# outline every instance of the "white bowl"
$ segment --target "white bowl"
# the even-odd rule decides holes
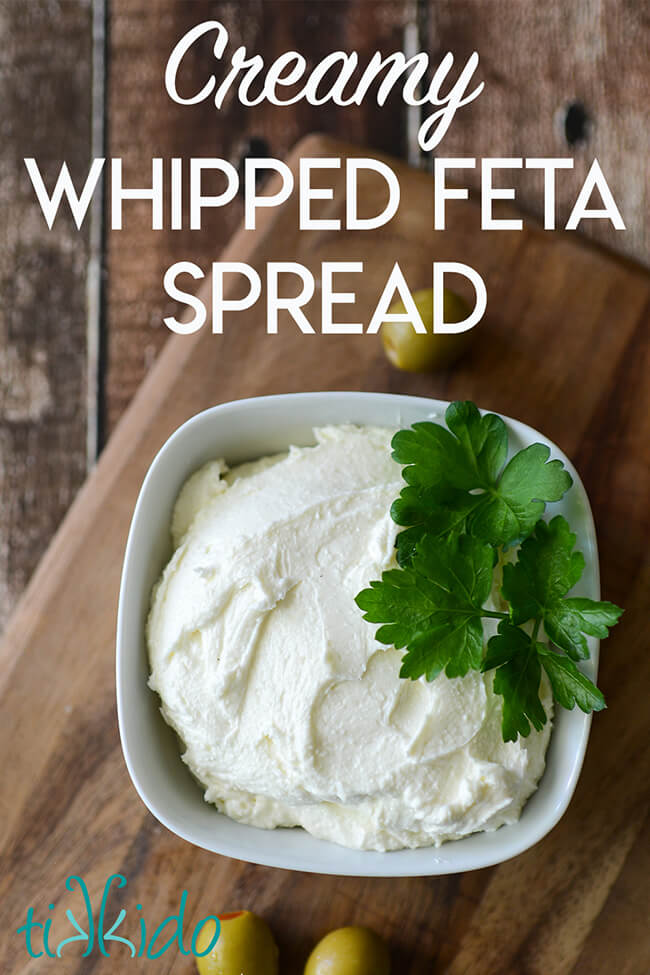
[[[423,398],[358,392],[326,392],[271,396],[230,402],[202,412],[183,424],[166,442],[151,465],[140,492],[130,530],[122,574],[117,631],[117,703],[122,746],[129,773],[142,800],[157,819],[177,835],[205,849],[250,862],[303,871],[352,876],[417,876],[453,873],[494,865],[523,852],[541,839],[561,818],[574,792],[588,740],[590,718],[576,709],[570,713],[558,707],[547,758],[547,767],[540,784],[517,823],[434,847],[383,853],[351,850],[315,838],[301,829],[264,830],[232,821],[203,800],[200,788],[180,758],[178,739],[160,716],[158,697],[147,687],[148,667],[144,633],[151,591],[171,553],[170,524],[173,505],[184,480],[206,461],[223,455],[232,465],[284,450],[289,444],[308,445],[314,442],[312,427],[349,422],[399,428],[426,419],[442,420],[447,403]],[[598,555],[593,521],[586,492],[575,470],[564,454],[541,434],[518,421],[506,419],[512,453],[533,442],[547,443],[554,457],[561,459],[573,477],[574,486],[560,503],[548,506],[550,511],[564,513],[578,537],[577,547],[585,554],[586,569],[579,586],[579,594],[599,599]],[[599,641],[590,639],[591,659],[584,669],[595,681]]]

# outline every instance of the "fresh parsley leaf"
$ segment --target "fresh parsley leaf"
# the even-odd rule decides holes
[[[469,463],[475,465],[476,471],[485,486],[496,481],[498,474],[506,459],[508,443],[508,435],[506,425],[500,416],[493,414],[482,416],[474,403],[470,401],[456,401],[448,407],[445,417],[448,428],[461,444]]]
[[[586,659],[590,655],[584,633],[602,638],[608,636],[608,628],[616,623],[623,610],[609,602],[600,602],[585,598],[564,598],[580,578],[584,567],[583,553],[573,551],[576,538],[563,516],[556,516],[548,524],[540,520],[535,527],[533,534],[521,544],[516,563],[504,565],[502,594],[509,603],[512,622],[518,625],[528,620],[542,618],[549,639],[574,659]]]
[[[596,601],[586,598],[574,597],[561,600],[544,619],[544,627],[549,639],[575,659],[586,659],[590,656],[587,642],[583,634],[590,635],[602,639],[609,635],[609,628],[615,625],[622,614],[623,609],[608,601]]]
[[[396,524],[411,526],[399,533],[396,540],[398,563],[402,565],[408,565],[414,554],[417,543],[425,534],[434,537],[444,537],[454,533],[463,533],[468,515],[478,504],[476,497],[466,492],[455,491],[437,487],[425,488],[406,486],[391,507],[391,517]]]
[[[559,460],[548,460],[551,450],[543,444],[533,444],[515,454],[506,466],[499,481],[476,512],[470,523],[470,531],[494,545],[506,545],[526,537],[530,532],[545,509],[545,502],[559,501],[572,484],[572,479]]]
[[[426,532],[421,525],[416,525],[401,532],[397,535],[395,544],[396,548],[398,564],[403,567],[408,566],[414,557],[418,543],[422,540]]]
[[[528,737],[532,726],[539,732],[548,719],[539,696],[541,669],[538,653],[538,646],[525,631],[504,620],[499,623],[498,634],[489,639],[486,657],[482,666],[483,672],[495,668],[493,688],[503,698],[502,711],[502,736],[504,741],[515,741],[518,735]]]
[[[536,524],[533,535],[521,543],[516,564],[505,564],[503,572],[503,595],[511,603],[511,616],[514,623],[518,624],[544,614],[544,609],[564,597],[580,578],[585,565],[582,553],[573,551],[576,539],[565,519],[557,515],[548,524],[541,520]]]
[[[468,491],[477,488],[488,488],[496,479],[500,468],[505,460],[507,449],[507,430],[503,420],[495,414],[481,415],[474,403],[468,402],[455,402],[448,407],[445,416],[449,429],[437,423],[426,421],[416,423],[409,429],[398,431],[392,440],[393,458],[406,467],[402,474],[407,483],[419,487],[438,487],[442,485],[453,490]]]
[[[554,696],[560,705],[569,710],[573,709],[576,704],[585,713],[603,710],[606,706],[604,696],[588,677],[581,672],[573,661],[568,657],[540,644],[538,648],[542,664],[549,678]]]
[[[442,671],[450,678],[463,676],[471,669],[494,672],[493,688],[502,699],[502,736],[508,742],[542,729],[548,719],[539,695],[543,666],[557,702],[570,710],[577,704],[585,713],[605,707],[604,695],[573,663],[590,655],[586,636],[605,637],[623,611],[612,603],[567,596],[584,571],[583,554],[574,551],[576,539],[564,517],[554,517],[548,524],[540,519],[547,502],[558,501],[573,483],[560,461],[549,461],[549,447],[536,443],[516,453],[507,464],[508,434],[503,419],[493,414],[482,415],[472,402],[455,402],[446,409],[447,427],[427,421],[397,433],[392,442],[394,459],[403,466],[404,488],[390,509],[394,522],[403,527],[396,540],[399,569],[388,571],[356,597],[367,621],[382,624],[376,634],[378,641],[405,650],[400,673],[402,677],[435,679]],[[483,608],[491,590],[493,568],[502,557],[504,547],[521,542],[516,563],[505,563],[501,593],[508,605],[508,614]],[[499,619],[498,633],[484,647],[483,618]],[[558,651],[537,640],[541,626]]]
[[[424,674],[431,681],[444,670],[448,677],[464,676],[470,669],[480,669],[483,653],[482,607],[491,590],[493,559],[490,547],[467,535],[453,535],[445,539],[426,537],[418,544],[409,567],[383,572],[381,581],[374,581],[356,597],[356,602],[364,612],[364,620],[383,624],[375,635],[379,642],[407,649],[399,676],[416,679]]]
[[[481,415],[474,403],[468,402],[451,403],[446,412],[447,429],[434,422],[415,423],[410,429],[399,431],[392,440],[393,458],[404,467],[403,476],[408,485],[394,504],[391,512],[396,523],[412,530],[404,541],[398,535],[398,555],[400,564],[407,564],[415,542],[426,534],[445,535],[455,531],[470,533],[494,546],[507,545],[528,535],[545,508],[545,502],[559,500],[573,481],[559,460],[549,461],[550,449],[542,444],[534,444],[514,455],[500,474],[507,455],[508,433],[503,420],[495,414]]]

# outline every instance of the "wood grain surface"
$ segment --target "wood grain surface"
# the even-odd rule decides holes
[[[476,206],[460,201],[444,235],[430,232],[430,180],[404,168],[397,168],[406,203],[388,227],[374,234],[297,232],[297,207],[293,198],[255,233],[239,231],[223,256],[261,266],[270,259],[298,259],[315,269],[323,259],[364,259],[367,273],[355,276],[360,317],[366,320],[396,257],[414,288],[428,282],[434,258],[460,257],[483,273],[490,303],[470,354],[448,374],[412,377],[389,368],[375,337],[299,336],[290,322],[282,321],[278,336],[265,335],[261,314],[255,310],[227,320],[223,337],[206,331],[170,340],[111,439],[24,596],[0,649],[0,970],[15,973],[48,971],[45,959],[30,961],[15,931],[32,905],[39,919],[54,918],[52,943],[71,933],[63,915],[69,906],[80,916],[80,895],[65,892],[64,881],[73,872],[86,879],[96,914],[106,877],[119,871],[129,879],[125,890],[111,895],[111,917],[125,907],[124,934],[137,937],[138,903],[150,929],[178,907],[181,890],[188,889],[188,925],[216,910],[251,907],[269,919],[280,943],[283,975],[297,975],[315,939],[334,926],[355,922],[370,924],[390,941],[394,975],[592,975],[616,970],[624,975],[645,975],[650,969],[650,926],[648,922],[648,685],[650,670],[647,635],[650,438],[649,332],[650,280],[646,272],[583,244],[577,235],[545,233],[528,224],[523,232],[479,233]],[[610,707],[595,717],[584,769],[573,801],[559,825],[532,850],[499,867],[445,878],[369,880],[300,874],[244,864],[194,849],[159,826],[141,804],[129,780],[119,747],[114,700],[114,631],[120,565],[133,505],[148,463],[176,425],[201,408],[241,396],[314,389],[353,389],[403,392],[445,398],[467,397],[538,427],[574,460],[592,499],[599,538],[604,596],[627,607],[623,621],[603,647],[600,680]],[[51,970],[76,974],[155,970],[115,947],[114,958],[81,958],[70,945]],[[171,950],[156,963],[155,971],[191,975],[194,963]],[[314,137],[292,156],[341,154],[341,146]],[[342,210],[341,186],[337,184],[335,212]]]
[[[645,3],[640,0],[585,0],[541,5],[535,0],[244,0],[238,3],[209,0],[112,0],[110,21],[108,99],[108,155],[124,157],[125,172],[135,185],[147,185],[153,155],[218,156],[237,162],[251,137],[265,140],[269,154],[282,158],[298,138],[311,131],[327,132],[404,158],[407,151],[407,108],[393,97],[382,109],[368,99],[358,108],[262,105],[244,110],[233,98],[217,113],[209,101],[191,107],[174,105],[162,85],[165,63],[176,41],[193,25],[209,18],[223,21],[230,34],[229,51],[242,44],[269,62],[286,50],[297,49],[313,64],[333,49],[358,50],[362,64],[378,49],[383,55],[404,49],[404,26],[416,25],[419,47],[435,60],[451,50],[461,65],[474,49],[481,55],[478,75],[487,85],[479,99],[459,112],[439,151],[446,156],[575,156],[575,171],[559,175],[556,188],[558,224],[568,216],[593,158],[598,157],[628,227],[619,233],[606,221],[584,221],[580,232],[644,262],[649,262],[647,161],[650,151],[647,105],[650,92],[650,27]],[[165,269],[180,256],[199,262],[212,260],[229,238],[241,216],[235,205],[206,217],[204,230],[152,233],[150,206],[133,205],[123,231],[107,235],[106,321],[108,354],[104,424],[110,433],[165,341],[162,318],[169,310],[161,284]],[[543,213],[541,173],[509,171],[495,175],[496,184],[516,187],[518,206],[541,220]],[[182,80],[193,92],[214,62],[207,42],[189,60]],[[584,108],[586,120],[574,145],[568,143],[564,126],[567,105]],[[475,190],[479,171],[456,174]],[[420,161],[425,168],[431,165],[431,155]]]
[[[650,230],[647,219],[650,187],[647,162],[650,144],[647,121],[650,90],[650,23],[648,5],[639,0],[577,0],[571,3],[540,4],[534,0],[501,0],[481,4],[481,0],[429,0],[424,17],[424,48],[436,53],[450,50],[463,60],[474,50],[480,52],[480,72],[486,86],[480,97],[459,114],[441,148],[445,156],[510,157],[571,157],[575,160],[574,171],[557,175],[556,191],[558,228],[565,225],[593,158],[598,158],[626,224],[626,231],[616,231],[607,220],[586,221],[580,226],[582,234],[650,264]],[[516,188],[518,205],[541,220],[543,213],[543,181],[539,172],[505,170],[497,184]],[[463,173],[471,187],[478,186],[478,173]],[[567,124],[568,108],[574,109]]]
[[[55,15],[48,0],[30,0],[26,3],[0,2],[0,177],[0,629],[86,475],[86,284],[88,233],[79,233],[69,212],[48,231],[23,163],[23,157],[35,157],[47,186],[51,187],[64,158],[75,180],[85,180],[91,151],[90,142],[91,12],[84,0],[68,0]]]
[[[153,155],[216,156],[238,161],[251,139],[264,140],[271,154],[281,157],[306,131],[321,130],[404,157],[407,150],[407,111],[397,98],[380,108],[368,101],[359,109],[306,106],[243,109],[233,100],[219,114],[208,104],[181,108],[167,97],[162,81],[167,56],[185,30],[204,19],[221,19],[229,29],[232,47],[242,43],[269,61],[292,47],[303,52],[311,64],[335,48],[358,50],[363,61],[376,49],[385,54],[403,49],[405,26],[417,27],[418,45],[434,57],[452,49],[460,60],[476,48],[486,89],[477,102],[460,112],[442,146],[446,156],[572,155],[577,170],[557,181],[558,213],[566,216],[591,158],[598,156],[626,220],[627,232],[617,232],[600,220],[580,229],[616,250],[648,263],[647,182],[650,25],[643,0],[579,0],[542,4],[529,0],[109,0],[107,25],[106,146],[93,154],[123,157],[125,180],[146,185]],[[161,284],[165,269],[180,256],[204,262],[213,258],[226,243],[240,219],[237,205],[207,218],[203,232],[151,232],[147,206],[128,204],[123,231],[105,234],[103,305],[86,306],[89,246],[87,227],[80,234],[64,211],[48,232],[25,173],[23,157],[34,155],[50,181],[65,158],[78,182],[84,176],[91,154],[91,75],[102,72],[101,62],[91,66],[92,22],[105,0],[0,0],[0,74],[3,96],[0,108],[0,511],[0,627],[4,623],[85,474],[87,443],[92,447],[96,425],[110,433],[164,344],[163,316],[170,311]],[[520,208],[541,216],[541,174],[513,171],[502,178],[516,188]],[[207,43],[185,65],[184,84],[194,84],[213,62]],[[569,104],[579,109],[570,144],[564,122]],[[97,390],[95,350],[100,333],[103,352]],[[101,104],[93,123],[102,130]],[[86,344],[86,316],[92,341]]]
[[[313,129],[339,135],[354,133],[355,141],[399,155],[403,153],[403,104],[393,96],[381,112],[368,100],[361,106],[342,111],[327,105],[315,109],[305,103],[281,107],[265,105],[244,109],[236,98],[229,97],[220,113],[209,100],[194,106],[179,106],[168,97],[163,84],[165,65],[174,45],[192,26],[206,20],[220,20],[230,32],[229,51],[241,44],[270,62],[283,52],[297,48],[314,64],[339,45],[358,50],[364,60],[376,49],[388,53],[402,49],[402,30],[410,4],[385,0],[370,4],[361,0],[273,0],[247,0],[243,3],[196,0],[192,3],[163,0],[112,0],[108,116],[108,155],[123,157],[125,176],[134,186],[151,184],[151,156],[218,157],[238,164],[253,137],[267,146],[256,153],[283,158],[301,135]],[[107,319],[106,430],[110,433],[168,336],[161,319],[174,308],[161,287],[165,271],[175,260],[188,258],[200,264],[215,260],[243,216],[241,203],[205,214],[201,231],[151,232],[151,205],[132,206],[123,231],[110,234],[107,240]],[[214,39],[206,37],[185,61],[178,82],[184,92],[199,90],[216,67],[212,47]]]

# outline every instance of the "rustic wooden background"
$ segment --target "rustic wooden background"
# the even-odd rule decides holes
[[[406,25],[417,25],[421,46],[434,56],[451,49],[461,58],[478,49],[486,91],[456,119],[443,145],[445,155],[575,155],[576,170],[558,183],[558,212],[566,215],[591,158],[598,157],[629,227],[621,234],[599,220],[585,230],[614,250],[648,263],[648,124],[650,37],[648,5],[642,0],[579,0],[541,4],[536,0],[199,0],[0,0],[0,583],[0,622],[2,626],[87,471],[166,339],[162,318],[168,311],[162,286],[163,271],[179,257],[206,263],[216,258],[241,216],[237,205],[207,217],[203,231],[150,232],[147,205],[127,204],[124,229],[104,236],[101,300],[88,269],[93,245],[87,224],[80,233],[64,214],[48,232],[24,169],[23,157],[33,155],[51,179],[65,158],[77,180],[86,174],[92,150],[93,26],[105,26],[103,44],[95,42],[97,74],[105,71],[105,155],[123,157],[126,179],[145,186],[153,155],[215,155],[238,161],[249,139],[264,139],[271,153],[280,157],[303,133],[318,129],[405,156],[407,113],[396,98],[380,111],[368,103],[356,110],[306,106],[246,109],[231,100],[220,114],[209,103],[185,108],[172,103],[161,84],[166,60],[175,42],[191,25],[212,17],[227,24],[233,44],[243,43],[267,58],[296,47],[314,61],[337,47],[360,50],[362,59],[377,49],[387,53],[402,48]],[[528,172],[515,179],[520,205],[540,216],[541,175]],[[201,79],[212,63],[208,44],[187,65],[187,83]]]
[[[577,170],[558,186],[559,213],[567,214],[591,158],[598,156],[629,227],[623,235],[598,222],[588,229],[604,246],[648,264],[648,124],[650,21],[644,0],[389,0],[241,0],[107,0],[66,0],[0,0],[0,625],[8,617],[40,556],[94,460],[165,342],[163,272],[180,257],[205,265],[216,258],[241,218],[238,205],[208,217],[202,232],[151,233],[147,205],[127,205],[124,231],[106,234],[98,256],[97,226],[78,230],[64,214],[48,232],[23,168],[23,156],[34,156],[51,180],[65,158],[77,182],[85,176],[91,155],[122,156],[128,181],[146,185],[152,156],[215,155],[238,161],[251,140],[264,140],[271,154],[281,156],[303,134],[316,128],[405,157],[407,150],[407,115],[397,99],[378,112],[368,104],[355,112],[305,106],[244,110],[232,100],[219,115],[209,104],[182,108],[168,100],[161,81],[170,48],[189,27],[208,17],[225,21],[233,39],[270,59],[295,46],[315,61],[336,47],[388,53],[403,47],[405,30],[416,25],[422,47],[435,57],[450,48],[462,58],[478,48],[486,90],[474,105],[460,113],[443,145],[445,155],[575,155]],[[535,890],[530,882],[535,853],[494,874],[473,873],[435,883],[425,878],[408,884],[433,919],[422,931],[416,968],[425,972],[428,958],[454,959],[454,973],[488,968],[551,974],[548,962],[560,952],[576,972],[593,975],[615,959],[621,975],[642,975],[636,943],[648,914],[640,895],[648,884],[648,826],[643,824],[644,765],[639,763],[639,780],[607,825],[592,814],[589,797],[599,787],[614,809],[619,791],[619,763],[613,758],[603,771],[593,763],[577,807],[584,816],[584,844],[597,852],[587,870],[563,859],[568,820],[551,837],[551,870]],[[86,717],[59,721],[76,746],[61,745],[60,762],[45,760],[51,777],[86,782],[78,798],[78,814],[87,821],[96,787],[125,807],[124,823],[99,815],[94,832],[84,837],[65,829],[62,791],[55,810],[64,825],[52,829],[52,795],[36,793],[0,812],[0,833],[34,803],[34,825],[14,851],[13,875],[0,866],[0,879],[35,892],[56,856],[71,857],[81,841],[85,857],[128,840],[127,813],[142,817],[142,826],[123,863],[129,876],[145,861],[157,878],[172,857],[179,876],[192,875],[196,888],[219,888],[215,868],[226,872],[243,904],[254,897],[258,911],[272,913],[282,932],[312,929],[318,905],[307,898],[304,923],[297,923],[288,897],[291,875],[215,860],[177,842],[145,812],[131,788],[124,789],[124,765],[98,714]],[[341,923],[355,917],[361,903],[373,901],[379,917],[387,914],[406,886],[389,880],[354,884],[333,880],[323,887]],[[610,503],[611,483],[608,479],[592,484],[598,511],[615,512],[602,528],[608,559],[607,593],[622,600],[627,581],[615,558],[623,502]],[[616,434],[630,446],[634,402],[644,364],[639,343],[624,361],[630,401],[611,403]],[[540,180],[521,173],[517,200],[533,215],[541,215]],[[614,726],[627,749],[640,735],[625,738],[619,709],[612,708],[595,731],[596,756]],[[589,471],[602,446],[600,413],[580,447],[579,466]],[[187,64],[189,85],[211,67],[209,45]],[[413,391],[444,396],[445,377],[419,377]],[[624,546],[642,564],[645,541],[628,530]],[[402,959],[414,948],[401,943],[399,921],[387,933]],[[638,624],[647,576],[639,572],[634,595]],[[641,472],[631,462],[620,475],[636,486]],[[309,948],[306,936],[289,948],[297,960]],[[111,663],[91,664],[107,687]],[[503,903],[513,904],[511,928],[503,931]],[[251,374],[265,390],[269,380],[251,363]],[[312,881],[300,878],[295,889],[313,891]],[[620,338],[608,333],[603,348],[610,349]],[[635,525],[644,499],[634,496]],[[616,304],[612,302],[610,328],[617,329]],[[98,289],[95,260],[99,256],[103,273]],[[528,933],[523,949],[518,941],[522,924]],[[630,329],[630,319],[621,324],[621,342]],[[38,620],[40,642],[49,621]],[[24,665],[25,683],[37,678]],[[643,708],[643,686],[633,700]],[[80,522],[80,539],[92,527]],[[623,866],[612,854],[625,850]],[[104,153],[96,150],[103,129]],[[161,884],[160,903],[170,894]],[[616,669],[610,658],[604,677]]]
[[[106,877],[117,870],[129,879],[120,900],[134,928],[140,902],[149,928],[177,907],[181,888],[189,890],[188,925],[213,910],[245,904],[266,916],[281,944],[282,975],[300,975],[308,950],[324,932],[344,923],[366,923],[383,932],[391,945],[394,975],[644,975],[650,972],[649,824],[650,798],[648,604],[650,576],[650,384],[650,274],[589,245],[573,234],[550,234],[529,225],[523,232],[477,233],[477,205],[458,201],[453,225],[444,236],[430,233],[430,176],[394,162],[410,206],[372,235],[299,231],[295,196],[278,212],[268,211],[258,233],[237,232],[226,250],[228,258],[260,266],[272,259],[302,259],[314,273],[329,257],[367,262],[356,288],[359,316],[366,319],[397,255],[408,281],[430,275],[430,264],[449,248],[481,272],[490,291],[490,307],[468,355],[434,383],[446,400],[467,396],[542,429],[575,461],[591,498],[598,530],[605,596],[626,605],[625,617],[605,645],[599,677],[609,707],[594,722],[584,769],[570,808],[550,835],[525,854],[495,868],[455,876],[370,880],[301,874],[237,862],[192,847],[157,824],[132,788],[118,741],[114,681],[115,608],[125,540],[138,490],[155,451],[183,420],[208,406],[240,396],[323,388],[430,393],[432,377],[402,374],[390,367],[378,343],[365,336],[316,335],[298,342],[285,314],[277,336],[266,336],[257,308],[233,316],[219,341],[207,330],[170,339],[112,436],[11,619],[0,652],[0,973],[35,975],[48,963],[29,960],[16,933],[31,905],[39,918],[53,918],[53,941],[61,938],[65,907],[72,906],[62,883],[72,872],[85,878],[96,912]],[[68,975],[150,971],[147,961],[79,957],[78,949],[66,950],[55,971]],[[339,156],[350,149],[326,136],[310,136],[291,153],[295,172],[298,156]],[[194,962],[173,952],[159,965],[166,975],[192,975]],[[333,179],[336,216],[344,205],[342,170]],[[360,195],[371,207],[377,183],[369,179]]]

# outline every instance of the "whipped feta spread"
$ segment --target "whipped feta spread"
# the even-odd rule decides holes
[[[400,468],[390,457],[391,430],[337,425],[315,431],[317,444],[228,470],[223,460],[209,463],[188,479],[177,500],[172,522],[173,555],[153,593],[147,634],[151,669],[150,686],[161,696],[163,716],[184,743],[184,760],[205,791],[205,799],[236,820],[265,828],[301,826],[314,835],[349,847],[382,850],[431,845],[515,821],[543,771],[550,726],[512,744],[501,741],[501,701],[492,691],[492,674],[469,673],[465,678],[410,681],[398,678],[402,653],[379,644],[374,637],[377,627],[364,621],[353,597],[384,570],[395,566],[394,543],[397,529],[388,512],[403,485]],[[542,688],[544,707],[552,713],[548,686]]]

